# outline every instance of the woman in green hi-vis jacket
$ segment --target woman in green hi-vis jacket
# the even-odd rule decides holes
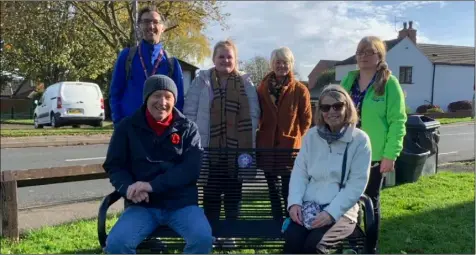
[[[349,93],[353,100],[358,112],[360,120],[357,126],[368,134],[371,142],[372,154],[372,160],[370,176],[365,193],[373,200],[376,217],[375,232],[378,235],[374,237],[369,236],[370,240],[374,241],[377,248],[380,216],[380,208],[379,195],[383,181],[383,174],[394,170],[396,157],[398,157],[403,147],[403,139],[406,133],[405,126],[407,118],[405,110],[405,101],[403,92],[397,78],[392,75],[385,60],[386,54],[385,44],[379,38],[372,36],[366,36],[359,42],[356,53],[356,58],[359,70],[349,72],[347,76],[343,78],[341,84]]]

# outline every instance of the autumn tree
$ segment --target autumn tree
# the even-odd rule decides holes
[[[41,81],[48,85],[61,80],[73,80],[92,81],[98,83],[104,91],[108,91],[112,69],[118,53],[122,49],[134,43],[133,25],[132,18],[133,14],[131,2],[109,1],[1,1],[1,29],[2,53],[0,59],[2,70],[18,70],[19,75],[37,81]],[[202,32],[211,21],[219,22],[225,28],[225,19],[228,15],[221,12],[221,3],[214,1],[158,1],[156,2],[140,2],[139,9],[149,3],[156,5],[166,18],[169,30],[163,34],[162,40],[170,53],[176,57],[197,64],[201,62],[211,54],[208,39]]]
[[[176,57],[196,64],[200,63],[211,54],[208,39],[202,32],[210,22],[218,22],[226,29],[225,19],[229,14],[221,13],[222,2],[214,1],[149,1],[147,2],[139,2],[139,9],[147,5],[155,5],[164,17],[168,28],[161,39],[169,52]],[[76,14],[83,16],[88,20],[90,26],[94,27],[107,45],[117,53],[125,47],[135,44],[133,16],[133,7],[131,1],[118,2],[114,1],[104,1],[100,2],[92,1],[73,1],[72,3],[75,8]]]
[[[26,78],[43,82],[48,85],[61,80],[95,79],[109,68],[115,55],[113,51],[109,50],[95,31],[88,26],[86,21],[80,16],[74,15],[71,11],[71,6],[68,2],[58,1],[51,2],[43,1],[34,2],[20,1],[13,2],[2,2],[2,12],[1,25],[4,44],[1,60],[5,70],[11,70],[18,69],[20,74]]]

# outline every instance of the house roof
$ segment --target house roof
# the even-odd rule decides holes
[[[417,46],[422,52],[431,62],[435,64],[456,65],[463,65],[474,66],[475,62],[475,48],[466,46],[444,45],[430,44],[426,44],[418,43]],[[356,59],[354,55],[346,59],[337,63],[336,65],[344,65],[357,64]],[[387,47],[387,51],[389,51],[402,40],[400,39],[396,39],[388,41],[384,41]]]
[[[183,70],[184,69],[189,70],[193,72],[198,69],[200,68],[193,65],[192,64],[185,61],[177,58],[177,59],[179,62]]]
[[[315,85],[315,82],[319,75],[326,70],[332,69],[338,61],[339,60],[320,60],[315,66],[309,74],[308,77],[310,82],[311,81],[313,83],[310,87],[308,86],[311,90]]]
[[[19,89],[23,84],[23,82],[8,82],[3,86],[3,90],[1,92],[1,96],[8,97],[10,97],[14,95]]]
[[[354,53],[354,55],[342,61],[337,62],[335,65],[344,65],[357,64],[357,62]],[[401,41],[403,39],[395,39],[391,40],[384,41],[385,45],[386,43],[386,46],[387,51],[389,51]]]
[[[334,67],[337,62],[340,62],[337,60],[320,60],[319,63],[321,63],[327,67],[327,68],[331,68]]]
[[[34,90],[31,80],[22,80],[20,81],[15,81],[7,82],[3,88],[0,95],[3,97],[14,97],[19,95],[21,96],[26,93],[29,93]]]
[[[458,65],[463,65],[474,66],[475,62],[475,48],[466,46],[443,45],[429,44],[417,44],[418,48],[429,58],[429,60],[435,64]]]

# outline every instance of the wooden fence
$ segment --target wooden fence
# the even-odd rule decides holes
[[[19,239],[18,209],[17,188],[32,186],[60,183],[82,181],[102,179],[108,178],[101,164],[95,164],[91,165],[69,166],[36,169],[3,171],[1,173],[1,186],[0,190],[2,225],[2,236],[13,241],[18,241]]]

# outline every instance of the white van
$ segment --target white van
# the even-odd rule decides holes
[[[58,127],[71,125],[77,127],[82,124],[89,125],[97,127],[101,127],[105,118],[104,105],[104,100],[99,86],[95,83],[83,82],[72,82],[66,81],[53,84],[47,87],[39,101],[35,100],[36,107],[34,113],[34,122],[35,128],[42,128],[45,124],[56,128]]]

